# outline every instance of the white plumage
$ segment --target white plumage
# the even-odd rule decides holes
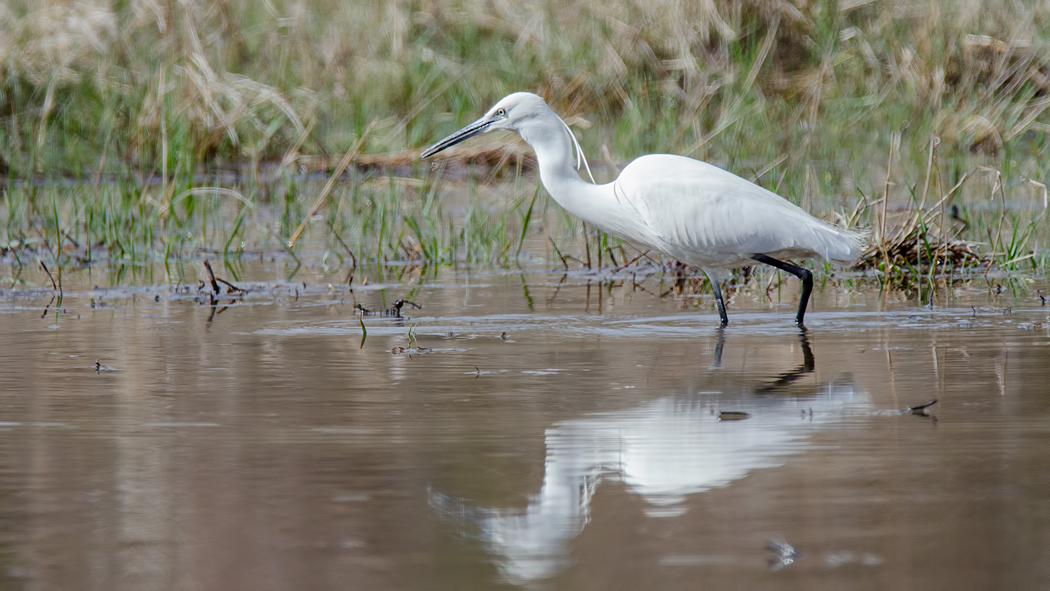
[[[764,262],[794,274],[804,281],[796,322],[801,326],[812,285],[811,272],[781,260],[813,258],[844,262],[856,259],[865,240],[864,235],[827,224],[776,194],[713,165],[687,157],[664,154],[642,156],[631,162],[611,184],[595,184],[578,143],[565,123],[536,94],[515,92],[498,102],[485,116],[427,149],[421,156],[426,158],[479,133],[494,129],[515,130],[536,152],[542,182],[552,197],[570,213],[610,234],[661,252],[704,270],[711,280],[723,326],[728,322],[718,282],[725,270]],[[585,182],[576,171],[582,165],[593,182]]]

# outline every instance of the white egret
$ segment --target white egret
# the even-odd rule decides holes
[[[505,129],[518,133],[535,151],[543,186],[562,207],[582,220],[610,234],[664,253],[703,270],[711,282],[722,326],[729,324],[719,283],[726,270],[752,265],[756,260],[793,274],[802,280],[801,296],[795,322],[802,326],[813,283],[811,271],[780,259],[815,258],[845,262],[855,259],[865,241],[865,235],[829,225],[772,192],[713,165],[687,157],[665,154],[645,155],[631,162],[611,184],[595,184],[581,148],[566,124],[535,94],[521,92],[508,95],[491,108],[484,116],[423,151],[420,158],[427,158],[471,137],[490,130]],[[592,182],[583,181],[577,172],[582,164]]]

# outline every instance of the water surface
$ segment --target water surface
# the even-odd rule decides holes
[[[73,289],[41,319],[51,293],[5,291],[0,308],[0,576],[4,588],[153,589],[740,589],[1035,588],[1050,580],[1050,380],[1050,318],[1032,288],[992,297],[984,284],[958,287],[929,308],[900,295],[831,285],[815,294],[805,334],[791,325],[795,293],[790,286],[769,300],[742,291],[730,303],[731,326],[721,333],[710,299],[660,297],[657,285],[607,284],[539,272],[449,274],[427,284],[330,288],[323,277],[306,277],[307,285],[281,281],[212,307],[164,286],[131,290]],[[402,318],[357,315],[353,303],[378,310],[407,295],[424,306]],[[926,416],[898,411],[937,398]],[[727,411],[748,413],[743,420],[718,420]]]

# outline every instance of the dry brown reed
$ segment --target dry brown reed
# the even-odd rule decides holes
[[[188,152],[184,167],[219,156],[256,161],[285,154],[308,127],[313,132],[301,144],[306,153],[342,152],[374,116],[381,120],[365,152],[396,152],[426,143],[451,112],[458,119],[512,90],[529,89],[545,95],[564,114],[582,113],[622,129],[597,138],[622,157],[647,144],[702,156],[725,156],[739,140],[777,139],[774,149],[794,147],[800,158],[820,155],[831,134],[881,133],[879,126],[927,120],[923,131],[974,150],[993,151],[1028,131],[1048,131],[1050,8],[1046,3],[1005,3],[970,0],[808,2],[779,0],[657,0],[502,2],[447,0],[391,3],[281,0],[138,0],[125,4],[96,0],[49,3],[15,0],[0,7],[0,62],[4,67],[0,110],[8,133],[0,154],[24,173],[54,165],[75,173],[76,165],[103,158],[103,167],[163,165]]]

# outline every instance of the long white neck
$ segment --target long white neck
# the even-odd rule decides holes
[[[523,139],[533,148],[538,162],[541,181],[548,192],[558,203],[572,214],[593,225],[603,226],[605,221],[601,213],[604,209],[597,204],[605,200],[607,192],[603,187],[583,180],[574,167],[577,160],[573,150],[573,142],[565,125],[551,110],[517,130]]]

